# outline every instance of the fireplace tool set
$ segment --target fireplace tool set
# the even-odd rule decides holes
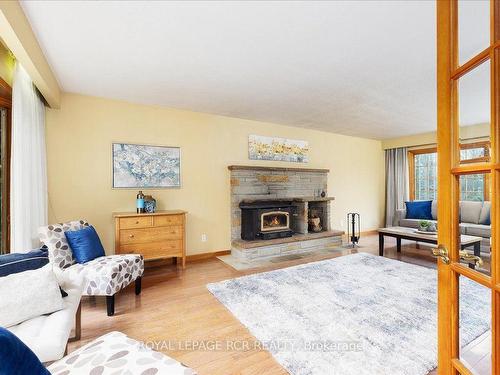
[[[351,244],[349,245],[353,248],[354,248],[358,247],[358,243],[360,238],[360,217],[359,213],[348,213],[347,216],[347,237]]]

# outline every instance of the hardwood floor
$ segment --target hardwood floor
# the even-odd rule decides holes
[[[141,296],[135,296],[133,286],[122,292],[116,297],[115,316],[107,318],[104,298],[85,299],[82,304],[82,337],[80,341],[69,344],[69,352],[110,331],[120,331],[134,338],[145,342],[148,346],[161,351],[195,369],[201,375],[216,375],[243,374],[247,375],[288,374],[268,352],[259,348],[235,348],[246,343],[254,343],[255,339],[243,325],[235,318],[206,290],[206,284],[244,275],[304,263],[304,259],[285,262],[268,267],[245,271],[236,271],[218,260],[213,258],[189,263],[185,270],[178,269],[173,265],[159,267],[153,263],[147,270],[142,282],[143,290]],[[426,247],[416,248],[414,242],[403,242],[403,253],[397,253],[395,249],[395,240],[387,239],[385,256],[407,262],[435,268],[435,261]],[[360,251],[378,255],[378,235],[371,235],[362,238]],[[207,346],[216,341],[223,344],[221,350],[208,350],[200,345]],[[333,255],[310,258],[306,261],[314,261],[339,256]],[[343,255],[352,252],[347,249]]]

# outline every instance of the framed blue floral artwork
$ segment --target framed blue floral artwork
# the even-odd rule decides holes
[[[151,189],[180,187],[180,147],[174,147],[120,143],[112,143],[113,188],[147,188]]]

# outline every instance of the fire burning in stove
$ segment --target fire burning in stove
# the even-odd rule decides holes
[[[278,216],[273,216],[271,220],[266,222],[265,225],[266,226],[279,226],[280,224],[280,220],[279,222]]]
[[[263,231],[280,230],[285,229],[289,229],[289,214],[286,212],[270,212],[262,214],[261,219],[261,230]]]

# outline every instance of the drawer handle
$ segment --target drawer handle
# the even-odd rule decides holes
[[[135,235],[131,234],[130,233],[129,238],[134,238],[134,236]]]
[[[169,232],[172,234],[176,234],[178,232],[174,231]]]
[[[135,224],[139,224],[139,221],[136,221]]]

